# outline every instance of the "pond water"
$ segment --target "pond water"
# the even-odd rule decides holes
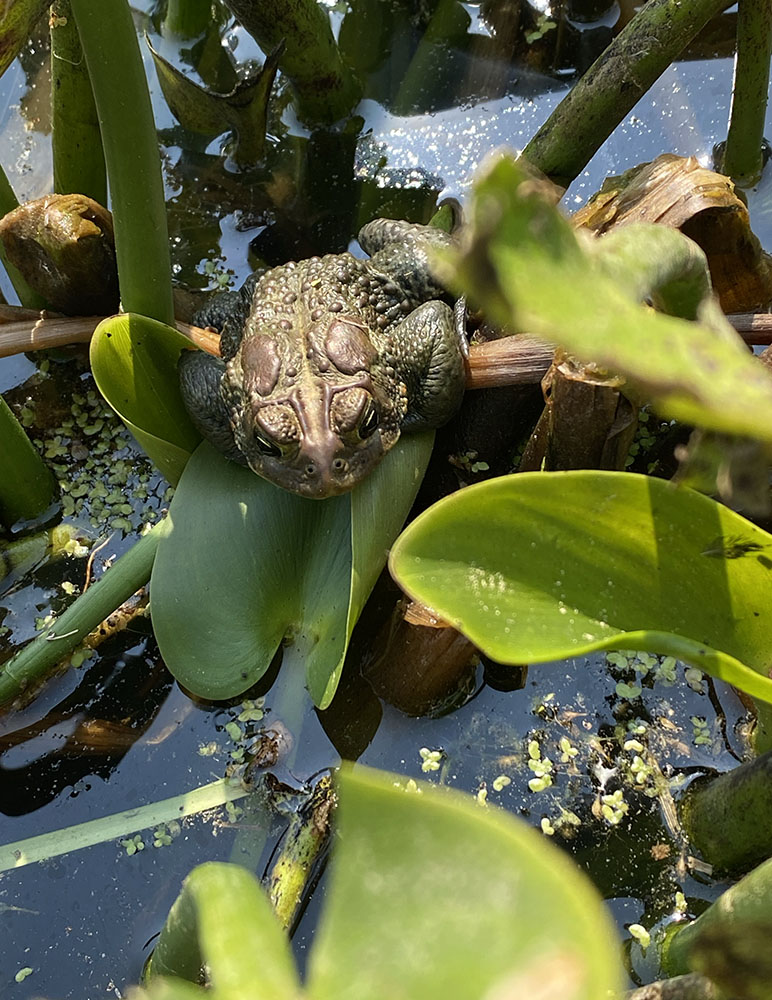
[[[734,766],[742,753],[743,707],[731,689],[653,658],[608,663],[601,655],[511,672],[480,664],[473,696],[461,707],[438,718],[412,718],[379,701],[357,675],[379,614],[365,614],[336,706],[321,719],[306,700],[302,720],[285,717],[299,681],[280,672],[274,685],[249,696],[266,698],[259,706],[198,704],[174,684],[161,662],[147,619],[139,616],[86,661],[49,682],[29,707],[0,717],[0,846],[183,794],[221,778],[231,770],[265,721],[286,723],[295,736],[292,758],[277,774],[297,787],[344,756],[405,775],[448,784],[502,806],[537,827],[549,819],[554,837],[590,875],[607,900],[622,933],[632,921],[649,927],[674,912],[679,891],[695,912],[723,888],[694,866],[655,789],[657,767],[676,792],[695,773]],[[213,285],[212,271],[228,272],[237,286],[254,264],[347,245],[356,233],[356,221],[381,212],[427,217],[440,197],[465,198],[476,167],[497,146],[523,147],[571,85],[571,74],[508,65],[486,75],[472,45],[446,66],[451,98],[439,88],[426,112],[395,115],[384,99],[398,72],[387,60],[371,78],[372,95],[356,109],[362,123],[353,134],[308,134],[287,110],[271,127],[276,132],[267,167],[245,180],[218,156],[220,142],[189,144],[159,96],[149,55],[146,61],[164,148],[175,275],[197,289]],[[287,821],[264,817],[257,802],[244,800],[190,816],[172,830],[144,829],[134,851],[124,836],[61,854],[0,873],[0,993],[17,999],[121,997],[137,978],[183,877],[203,859],[241,860],[262,874]],[[69,486],[68,519],[84,546],[35,570],[21,570],[0,584],[0,657],[30,637],[51,611],[60,609],[83,587],[87,552],[104,541],[97,568],[127,549],[140,525],[157,518],[168,499],[165,485],[99,401],[81,355],[46,359],[20,357],[0,360],[0,388],[11,400],[34,399],[30,428]],[[695,57],[671,67],[600,150],[565,196],[569,210],[582,204],[605,178],[666,151],[708,160],[713,144],[724,138],[732,77],[732,59]],[[21,199],[37,197],[51,188],[44,47],[38,39],[0,80],[0,157]],[[772,250],[772,212],[768,176],[749,196],[754,230]],[[528,746],[535,740],[555,765],[554,784],[538,793],[529,790]],[[183,66],[179,43],[160,36],[148,2],[133,8],[161,53]],[[323,879],[294,935],[296,953],[303,960],[323,898]],[[266,184],[296,183],[304,175],[303,197],[289,198],[284,218],[266,196]],[[260,57],[255,44],[234,27],[225,36],[238,59]],[[632,752],[622,748],[633,737],[648,746],[648,771],[637,781]],[[611,820],[599,809],[603,796],[620,790],[627,810]],[[438,772],[422,772],[421,747],[444,752]],[[471,34],[487,32],[477,4],[465,4]],[[319,200],[309,225],[301,219],[314,192]],[[82,419],[67,425],[73,399]],[[13,979],[23,967],[34,970],[22,983]],[[345,4],[331,11],[339,27]],[[101,477],[102,495],[86,485]],[[340,201],[356,185],[357,200]]]

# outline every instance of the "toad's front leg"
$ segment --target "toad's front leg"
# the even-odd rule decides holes
[[[460,406],[466,383],[466,370],[465,359],[467,351],[462,309],[455,311],[444,303],[436,300],[422,304],[394,327],[389,336],[389,352],[393,358],[395,370],[407,389],[408,411],[402,423],[405,431],[439,427],[448,421]]]

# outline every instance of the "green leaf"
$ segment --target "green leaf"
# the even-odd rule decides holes
[[[151,960],[151,975],[175,975],[194,982],[198,980],[199,968],[206,960],[216,1000],[275,1000],[280,997],[290,1000],[299,992],[299,984],[288,938],[284,933],[261,886],[253,874],[235,864],[210,862],[199,866],[191,872],[171,910]]]
[[[123,314],[106,318],[96,329],[91,342],[90,354],[92,369],[98,388],[169,482],[176,484],[190,455],[201,440],[187,413],[179,389],[177,364],[181,351],[191,347],[190,341],[171,327],[138,314]]]
[[[708,295],[695,311],[695,300],[708,288],[703,253],[683,235],[660,225],[629,226],[613,235],[585,241],[540,193],[538,185],[527,177],[524,168],[509,156],[499,156],[477,183],[462,251],[447,262],[446,277],[459,292],[482,304],[493,320],[512,329],[523,330],[560,345],[581,359],[627,377],[665,415],[710,429],[772,442],[772,378],[730,327]],[[669,310],[688,315],[688,305],[701,322],[656,313],[640,303],[647,294]]]
[[[481,997],[539,997],[545,1000],[598,1000],[619,988],[621,978],[614,930],[599,898],[583,874],[560,852],[531,829],[496,808],[482,808],[469,797],[419,783],[414,792],[398,787],[396,776],[361,768],[341,774],[340,830],[326,905],[309,962],[308,993],[316,1000],[414,1000],[477,1000]]]
[[[43,513],[54,500],[56,487],[52,474],[4,399],[0,395],[0,529],[4,526],[9,528],[21,519],[31,520]]]
[[[234,697],[249,688],[265,673],[285,635],[292,643],[284,652],[285,667],[292,669],[293,659],[304,664],[309,691],[316,705],[324,709],[332,700],[353,626],[385,561],[388,548],[406,518],[430,455],[433,434],[404,437],[374,472],[354,493],[321,501],[302,498],[278,488],[202,444],[191,459],[181,479],[170,509],[171,530],[159,547],[152,576],[154,630],[165,662],[178,681],[201,698],[220,699]]]
[[[437,503],[409,526],[393,547],[390,566],[395,578],[409,595],[422,601],[471,639],[489,656],[504,663],[545,662],[602,649],[648,650],[677,656],[767,702],[772,702],[772,682],[768,677],[772,646],[772,623],[766,610],[772,598],[772,536],[704,495],[652,478],[625,473],[579,471],[520,474],[472,486]]]
[[[209,136],[215,136],[232,129],[236,137],[236,145],[233,153],[235,161],[242,165],[251,165],[259,160],[264,150],[268,101],[278,67],[278,62],[284,47],[283,42],[269,55],[260,71],[239,82],[229,94],[219,94],[192,81],[156,52],[146,35],[146,42],[153,57],[160,85],[169,108],[184,128]]]

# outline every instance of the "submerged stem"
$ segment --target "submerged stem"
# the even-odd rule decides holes
[[[0,667],[0,706],[10,702],[31,685],[41,680],[71,654],[84,638],[149,579],[159,540],[170,529],[168,521],[164,520],[155,526],[137,542],[106,571],[102,577],[68,607],[48,630],[34,639]]]

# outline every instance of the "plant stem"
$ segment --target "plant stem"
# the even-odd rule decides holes
[[[48,630],[34,639],[0,667],[0,706],[10,702],[31,685],[39,681],[56,668],[82,641],[93,630],[119,606],[148,581],[159,540],[170,528],[165,519],[155,526],[139,540],[105,572],[103,576],[71,604]]]
[[[763,161],[762,144],[767,104],[770,62],[772,55],[772,0],[740,0],[738,5],[736,61],[729,128],[721,169],[741,184],[750,186],[760,179]]]
[[[666,976],[675,976],[694,971],[697,965],[724,990],[726,985],[709,966],[710,953],[715,952],[719,943],[726,942],[727,948],[739,948],[743,937],[754,932],[760,935],[769,927],[772,914],[772,859],[759,866],[726,891],[695,920],[689,923],[670,926],[662,946],[661,967]],[[750,988],[744,996],[762,996]],[[730,960],[727,973],[736,963]],[[740,961],[739,968],[749,968]],[[746,947],[757,939],[751,938]],[[759,937],[759,943],[766,937]],[[726,952],[725,959],[732,952]]]
[[[107,180],[99,126],[89,77],[69,0],[56,0],[51,7],[50,31],[51,41],[52,129],[54,193],[86,195],[105,207],[107,203]]]
[[[89,73],[99,120],[108,175],[114,221],[119,281],[123,308],[173,325],[173,314],[168,237],[163,186],[156,134],[149,94],[130,9],[126,0],[70,0]]]
[[[247,31],[255,38],[266,53],[272,52],[283,39],[286,47],[279,61],[280,70],[290,81],[296,94],[298,116],[308,123],[330,124],[344,117],[359,99],[360,87],[349,68],[344,64],[332,33],[327,12],[316,0],[276,0],[272,3],[249,0],[226,0],[227,5]]]
[[[293,926],[310,880],[328,845],[331,831],[330,817],[336,801],[336,795],[330,775],[324,775],[317,783],[309,801],[293,815],[279,855],[271,871],[267,888],[275,912],[285,930],[290,931]]]
[[[170,34],[182,39],[193,39],[206,32],[212,20],[212,5],[211,0],[168,0],[163,21],[162,31],[164,35]]]
[[[16,267],[9,262],[4,247],[0,241],[0,258],[22,306],[31,309],[39,310],[45,307],[45,302],[38,294],[31,289]],[[4,170],[0,166],[0,218],[18,207],[19,203]]]
[[[591,67],[569,94],[561,102],[525,148],[524,156],[556,183],[566,186],[578,175],[605,140],[656,80],[691,41],[711,17],[723,10],[726,0],[649,0]]]
[[[9,528],[20,520],[32,520],[42,514],[51,504],[55,494],[55,481],[50,471],[30,441],[21,425],[0,395],[0,522]]]
[[[441,63],[447,60],[447,53],[457,47],[462,48],[467,41],[467,31],[470,21],[469,15],[456,0],[439,0],[419,45],[401,82],[393,107],[393,114],[406,115],[421,109],[429,104],[436,88],[438,79],[442,77]]]
[[[6,871],[43,861],[92,846],[121,838],[137,832],[213,809],[246,796],[249,792],[227,779],[220,779],[173,797],[132,808],[123,812],[79,823],[75,825],[0,846],[0,872]]]
[[[772,751],[718,776],[699,779],[691,784],[679,807],[679,818],[689,838],[703,859],[721,871],[744,870],[772,855]]]

